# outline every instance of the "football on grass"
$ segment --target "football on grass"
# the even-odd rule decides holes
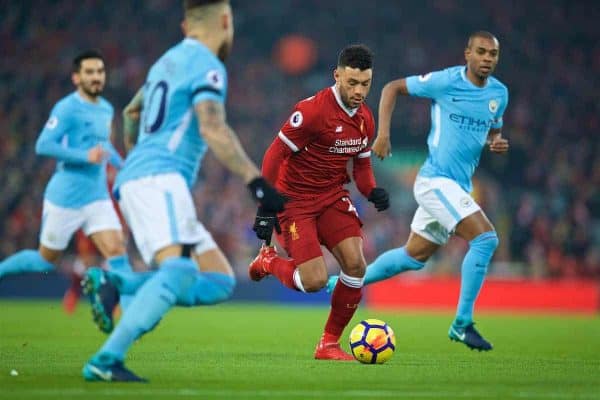
[[[350,334],[350,347],[353,355],[359,362],[369,364],[382,364],[389,360],[393,355],[395,350],[395,338],[393,330],[383,321],[376,319],[368,319],[362,321],[353,328]]]

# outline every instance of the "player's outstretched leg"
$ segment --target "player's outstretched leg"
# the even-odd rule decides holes
[[[477,330],[473,327],[473,311],[475,302],[482,286],[487,272],[487,268],[498,245],[498,238],[495,231],[491,231],[480,234],[469,242],[470,247],[463,261],[461,273],[461,288],[456,317],[449,331],[449,335],[450,339],[463,343],[472,349],[476,349],[482,351],[488,351],[493,348],[491,344],[481,336]]]
[[[406,252],[405,247],[401,247],[387,251],[381,254],[374,262],[367,266],[364,283],[366,285],[387,279],[403,272],[411,270],[419,270],[423,268],[425,263],[417,260],[412,257]],[[332,293],[339,277],[334,275],[329,278],[326,288],[328,293]]]
[[[341,272],[340,278],[335,287],[331,300],[331,308],[324,332],[316,348],[314,355],[315,359],[324,360],[349,361],[354,360],[353,356],[343,351],[340,346],[339,340],[342,333],[354,314],[362,297],[363,278],[351,277]]]
[[[122,363],[126,353],[135,340],[156,327],[158,323],[173,305],[189,306],[215,304],[226,300],[232,295],[235,284],[234,277],[223,273],[198,271],[195,262],[188,258],[182,257],[168,259],[162,262],[158,271],[151,273],[133,273],[135,278],[126,282],[121,282],[121,289],[132,289],[143,280],[146,280],[137,291],[129,307],[124,313],[119,323],[101,349],[92,358],[84,368],[83,374],[85,379],[89,379],[90,365],[93,369],[103,365],[107,368],[124,368]],[[106,272],[109,279],[114,280],[116,274],[121,276],[130,274],[118,274],[114,272]]]
[[[108,355],[100,355],[92,358],[83,368],[82,373],[85,380],[90,381],[123,382],[147,382],[147,380],[138,376],[124,366],[122,361]]]
[[[39,251],[31,249],[26,249],[18,252],[0,262],[0,279],[7,275],[18,274],[28,272],[47,272],[54,269],[54,265],[43,258],[39,252]]]
[[[108,279],[106,271],[98,267],[91,267],[86,272],[81,284],[84,294],[88,296],[91,305],[93,320],[102,332],[107,333],[111,333],[114,327],[113,312],[119,301],[119,292],[113,283]]]
[[[133,270],[129,261],[127,254],[123,254],[107,258],[107,263],[111,271],[127,273],[133,273]],[[119,303],[123,311],[127,308],[132,300],[132,295],[121,292]]]

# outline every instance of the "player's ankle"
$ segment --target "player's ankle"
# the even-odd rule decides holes
[[[340,335],[335,334],[328,332],[324,332],[321,339],[321,342],[326,343],[335,343],[339,342],[340,336]]]

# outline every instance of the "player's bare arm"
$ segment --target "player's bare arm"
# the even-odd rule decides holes
[[[487,143],[488,141],[490,151],[495,153],[502,154],[507,152],[509,148],[509,144],[508,140],[502,137],[501,129],[497,128],[491,128],[488,134],[488,138]]]
[[[390,130],[392,114],[396,103],[396,99],[399,94],[404,95],[408,95],[406,80],[403,78],[388,82],[382,90],[380,99],[378,117],[378,127],[377,136],[372,146],[372,150],[378,158],[382,160],[391,155],[391,149]]]
[[[197,104],[195,108],[199,121],[201,121],[200,134],[204,139],[219,161],[230,170],[241,177],[247,183],[259,176],[259,170],[251,160],[243,149],[235,133],[231,128],[226,121],[225,110],[223,104],[212,101],[204,101]]]
[[[141,87],[124,109],[122,114],[123,120],[124,144],[126,150],[128,153],[137,141],[137,137],[141,112],[143,103],[143,90]]]

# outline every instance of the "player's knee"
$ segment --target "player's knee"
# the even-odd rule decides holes
[[[126,251],[124,243],[120,241],[110,241],[112,242],[108,242],[102,247],[104,247],[105,257],[109,258],[125,254]]]
[[[358,259],[353,261],[346,264],[343,269],[344,273],[349,276],[356,277],[362,277],[365,275],[366,267],[365,263],[362,260]]]
[[[325,273],[312,274],[307,276],[301,276],[302,284],[306,292],[316,292],[320,290],[327,285],[328,277],[326,271]]]
[[[476,237],[469,242],[471,249],[477,252],[481,256],[483,260],[486,264],[490,262],[493,255],[499,244],[499,240],[497,235],[495,231],[489,231],[481,234]]]

